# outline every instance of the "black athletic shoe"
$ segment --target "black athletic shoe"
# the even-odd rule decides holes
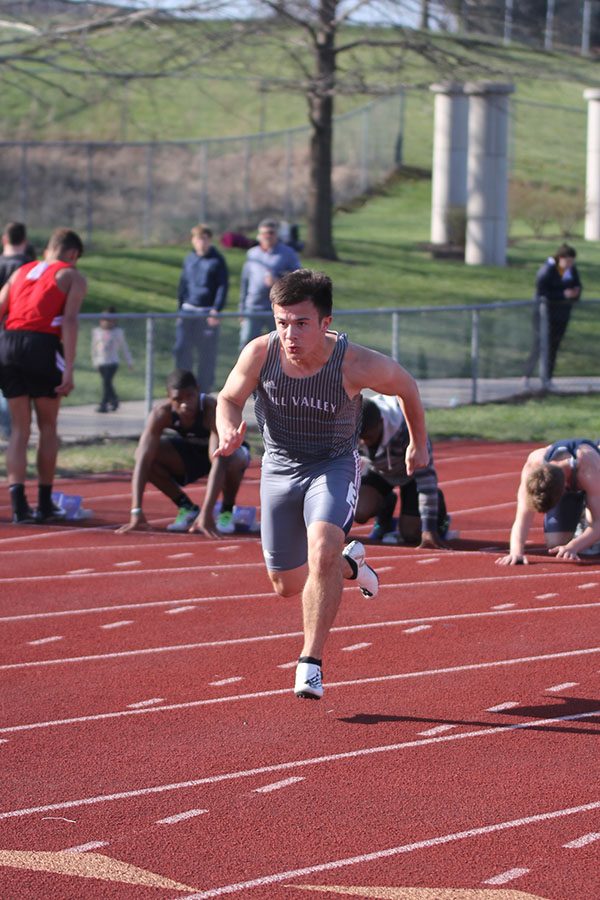
[[[37,520],[35,511],[28,506],[15,512],[13,512],[12,519],[13,524],[20,524],[35,523]]]
[[[39,523],[64,520],[66,517],[66,511],[60,507],[53,503],[48,508],[42,507],[38,507],[34,513],[35,521]]]

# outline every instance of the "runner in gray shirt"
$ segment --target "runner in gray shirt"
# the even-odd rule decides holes
[[[268,573],[276,592],[282,596],[302,595],[304,642],[296,672],[295,693],[301,698],[318,699],[322,696],[322,652],[341,600],[343,579],[355,579],[363,595],[373,597],[378,593],[378,576],[366,563],[364,547],[356,541],[343,545],[352,524],[360,479],[357,450],[362,388],[399,396],[411,438],[406,453],[407,473],[427,465],[429,459],[424,414],[415,380],[399,364],[379,353],[349,342],[346,336],[330,330],[332,318],[332,283],[325,274],[300,269],[277,280],[270,293],[277,332],[256,338],[243,349],[218,398],[217,419],[219,445],[214,455],[231,455],[242,443],[246,429],[242,410],[251,393],[255,394],[257,419],[265,444],[261,482],[261,536]]]
[[[378,575],[366,564],[364,547],[357,540],[343,547],[355,512],[359,472],[357,448],[362,388],[399,396],[411,438],[405,457],[408,473],[429,463],[425,419],[417,386],[411,375],[389,357],[347,341],[346,336],[330,330],[332,315],[332,280],[319,272],[300,269],[281,278],[270,291],[277,332],[257,338],[245,347],[219,395],[217,407],[218,455],[228,456],[240,446],[247,428],[242,415],[247,398],[255,392],[257,420],[265,441],[261,483],[261,535],[267,570],[275,591],[285,598],[301,593],[304,624],[304,643],[296,671],[295,695],[316,700],[323,696],[321,659],[325,642],[342,598],[343,579],[355,579],[364,596],[376,596],[378,589]]]

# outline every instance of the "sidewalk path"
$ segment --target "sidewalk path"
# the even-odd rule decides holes
[[[97,413],[94,405],[76,406],[62,406],[59,417],[59,433],[63,441],[72,442],[106,438],[138,438],[142,431],[146,416],[144,401],[123,402],[116,412],[104,414]],[[452,407],[470,403],[472,388],[471,379],[438,379],[418,382],[423,402],[426,408]],[[521,378],[481,379],[478,383],[478,402],[487,402],[515,397],[523,393],[523,382]],[[559,378],[555,380],[557,392],[566,394],[600,392],[600,377],[574,377],[570,378]],[[244,412],[249,428],[256,428],[253,406],[253,402],[249,401]],[[540,383],[534,379],[532,385],[534,389]]]

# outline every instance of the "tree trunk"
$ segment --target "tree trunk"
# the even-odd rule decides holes
[[[315,44],[316,68],[317,72],[313,86],[308,95],[309,114],[311,129],[309,148],[309,183],[307,203],[307,234],[306,255],[329,259],[337,259],[333,242],[333,202],[332,179],[333,119],[336,60],[334,48],[336,0],[321,0],[319,12],[320,26]]]
[[[429,26],[429,0],[421,0],[420,17],[420,30],[428,30]]]

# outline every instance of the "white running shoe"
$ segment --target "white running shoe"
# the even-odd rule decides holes
[[[379,587],[379,580],[377,574],[365,561],[365,549],[362,543],[357,541],[353,541],[344,548],[342,555],[348,560],[352,560],[357,565],[357,573],[355,577],[357,581],[359,588],[364,597],[371,598],[375,597],[378,593]]]
[[[308,699],[317,700],[322,698],[323,694],[322,670],[320,666],[314,663],[300,662],[297,665],[294,691],[296,696],[301,699]]]

